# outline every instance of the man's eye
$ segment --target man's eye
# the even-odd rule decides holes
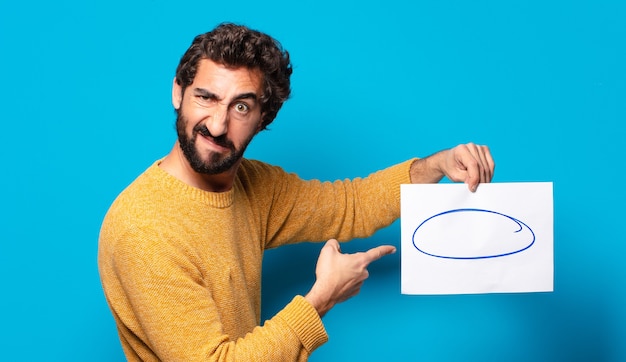
[[[243,103],[237,103],[234,108],[235,108],[236,111],[240,113],[246,113],[249,111],[249,107],[247,104]]]

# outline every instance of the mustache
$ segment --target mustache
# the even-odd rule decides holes
[[[227,138],[225,134],[216,137],[212,135],[206,126],[201,124],[194,127],[193,132],[202,136],[210,139],[219,146],[231,149],[235,149],[233,142]]]

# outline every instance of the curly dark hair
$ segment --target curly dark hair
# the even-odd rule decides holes
[[[198,64],[201,59],[208,59],[228,67],[245,67],[251,69],[259,69],[263,75],[264,92],[260,100],[261,109],[264,114],[261,128],[265,129],[274,119],[285,101],[290,97],[290,78],[292,70],[288,52],[284,50],[279,42],[268,35],[241,25],[229,23],[222,23],[210,32],[196,36],[191,45],[182,57],[176,71],[176,81],[183,91],[193,82],[197,71]]]

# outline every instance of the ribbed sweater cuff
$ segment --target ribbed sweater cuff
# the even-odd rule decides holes
[[[328,341],[328,336],[319,315],[313,306],[309,303],[301,296],[297,296],[281,311],[281,316],[298,336],[305,349],[310,353],[323,344]]]

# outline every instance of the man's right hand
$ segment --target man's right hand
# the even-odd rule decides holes
[[[376,247],[364,252],[360,252],[352,254],[342,254],[340,248],[338,241],[334,239],[330,239],[324,246],[321,251],[317,262],[316,271],[316,281],[310,291],[305,297],[315,308],[318,312],[320,316],[324,316],[334,305],[344,301],[358,294],[363,283],[369,276],[367,269],[370,263],[396,251],[396,247],[389,245],[385,245]]]

